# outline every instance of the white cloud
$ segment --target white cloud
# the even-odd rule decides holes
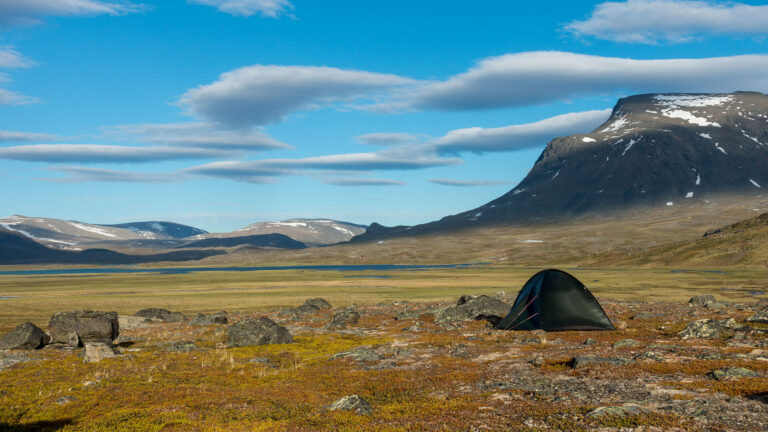
[[[390,133],[373,133],[357,136],[356,139],[360,142],[367,145],[371,145],[386,146],[403,144],[415,141],[417,137],[412,134],[406,133]]]
[[[41,144],[4,147],[0,147],[0,159],[34,162],[59,163],[141,163],[197,159],[215,159],[230,156],[231,153],[217,150],[160,146],[154,147],[143,147],[79,144]]]
[[[577,35],[621,42],[654,44],[663,41],[676,43],[689,41],[700,35],[712,34],[755,35],[768,35],[768,6],[753,6],[740,3],[721,3],[706,1],[665,0],[629,0],[625,2],[607,2],[597,5],[588,19],[569,23],[564,29]]]
[[[406,183],[399,181],[386,179],[366,178],[330,178],[322,180],[325,183],[331,185],[349,187],[374,186],[404,186]]]
[[[181,181],[186,179],[185,175],[181,173],[136,172],[75,166],[69,167],[59,167],[51,168],[51,170],[62,172],[70,175],[70,177],[60,178],[50,178],[44,180],[60,183],[104,182],[113,183],[165,183]]]
[[[192,3],[216,7],[219,11],[233,15],[248,17],[258,14],[267,17],[276,18],[287,14],[294,8],[292,3],[288,0],[187,0]]]
[[[6,131],[0,130],[0,142],[30,142],[53,141],[60,139],[60,138],[54,135],[45,134],[37,133],[31,133],[10,131]]]
[[[228,125],[239,126],[262,125],[279,121],[292,112],[336,104],[342,101],[370,97],[373,93],[414,82],[412,80],[394,75],[352,70],[346,70],[328,67],[255,65],[238,69],[222,74],[216,82],[187,91],[179,100],[179,104],[190,113],[203,118]]]
[[[11,47],[0,47],[0,68],[26,68],[34,66],[34,62],[22,55]],[[17,93],[7,89],[0,88],[0,106],[5,105],[23,105],[37,102],[37,99]],[[0,73],[0,82],[8,81],[7,75]],[[2,14],[0,11],[0,21]]]
[[[424,86],[415,93],[409,104],[417,108],[444,110],[472,110],[522,106],[569,100],[577,97],[645,92],[661,93],[688,92],[728,92],[739,90],[768,91],[768,55],[750,55],[697,59],[642,60],[596,56],[555,51],[538,51],[504,55],[483,60],[467,72],[452,77],[445,81]]]
[[[428,181],[435,184],[446,186],[463,187],[497,186],[495,185],[507,185],[511,183],[503,180],[460,180],[440,178],[435,178]]]
[[[200,148],[231,150],[255,151],[277,149],[288,149],[292,147],[275,139],[258,129],[231,129],[221,128],[214,124],[208,123],[194,122],[192,123],[146,124],[128,125],[106,128],[107,134],[126,135],[143,143]]]
[[[586,133],[595,129],[610,117],[611,109],[563,114],[532,123],[495,128],[482,128],[478,127],[459,129],[448,132],[445,136],[435,139],[432,143],[440,154],[457,154],[463,152],[472,152],[476,153],[491,152],[513,151],[525,148],[541,147],[554,138],[579,133]]]
[[[135,12],[143,8],[139,6],[125,1],[117,1],[109,2],[93,0],[0,0],[0,25],[25,25],[38,23],[46,16],[65,16],[118,15]]]

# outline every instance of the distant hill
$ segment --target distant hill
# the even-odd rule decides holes
[[[277,222],[260,222],[249,225],[244,228],[228,233],[219,233],[206,235],[205,238],[224,237],[237,237],[261,234],[282,234],[307,245],[316,246],[334,244],[348,241],[354,236],[364,233],[367,226],[327,219],[291,219]]]
[[[478,208],[423,225],[387,228],[373,223],[365,234],[355,237],[352,241],[359,242],[493,225],[552,221],[583,214],[625,209],[635,206],[673,206],[719,193],[761,193],[768,181],[768,95],[751,92],[739,92],[731,94],[650,94],[633,96],[619,100],[608,121],[591,133],[558,138],[550,142],[524,180],[506,194]]]
[[[178,246],[176,248],[208,248],[225,247],[248,246],[260,248],[287,249],[303,249],[307,247],[304,243],[295,240],[283,234],[262,234],[249,236],[216,238],[211,238],[193,241],[184,245]]]
[[[209,233],[204,230],[189,226],[171,222],[159,221],[149,221],[147,222],[135,222],[101,226],[127,229],[147,238],[160,239],[182,239]]]
[[[186,261],[197,260],[216,255],[221,255],[225,252],[206,250],[176,251],[167,253],[151,255],[129,255],[103,249],[90,249],[82,251],[68,251],[49,248],[19,233],[4,229],[0,229],[0,265],[43,264],[134,264],[169,261]]]

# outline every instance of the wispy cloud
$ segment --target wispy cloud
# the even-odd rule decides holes
[[[502,180],[460,180],[440,178],[435,178],[428,181],[435,184],[446,186],[461,187],[479,187],[486,186],[507,185],[512,183]]]
[[[385,186],[404,186],[406,183],[400,181],[387,179],[367,178],[329,178],[322,181],[325,183],[331,185],[349,187]]]
[[[407,133],[399,133],[386,132],[382,133],[373,133],[357,136],[356,139],[360,142],[367,145],[388,146],[395,145],[399,145],[415,141],[417,138],[415,135]]]
[[[188,0],[189,3],[199,4],[216,7],[219,11],[233,15],[248,17],[258,14],[266,17],[275,18],[289,14],[294,8],[293,4],[288,0]]]
[[[37,24],[41,22],[43,18],[50,16],[80,16],[105,15],[119,15],[143,10],[142,6],[125,1],[70,0],[0,0],[0,25],[4,26]]]
[[[443,82],[425,85],[407,103],[417,108],[452,111],[488,109],[524,106],[569,100],[588,96],[624,94],[628,92],[730,92],[736,90],[768,91],[768,55],[750,55],[697,59],[640,60],[597,56],[555,51],[539,51],[504,55],[483,60],[467,72],[454,76]]]
[[[191,122],[189,123],[154,124],[146,124],[128,125],[105,128],[107,135],[125,135],[130,139],[145,143],[173,146],[229,150],[255,151],[293,148],[273,138],[259,129],[229,129],[220,127],[216,124],[200,122]]]
[[[324,67],[294,66],[273,66],[255,65],[223,73],[216,82],[187,91],[179,100],[179,105],[185,108],[189,113],[205,119],[233,126],[256,126],[280,121],[289,114],[298,111],[311,109],[369,96],[373,93],[394,87],[414,83],[410,79],[394,75]]]
[[[66,173],[70,177],[58,178],[48,178],[44,180],[60,183],[106,182],[109,183],[166,183],[182,181],[188,179],[184,173],[177,173],[138,172],[73,166],[51,168],[51,170]]]
[[[665,41],[675,43],[687,42],[703,35],[768,35],[768,6],[754,6],[741,3],[702,1],[672,0],[629,0],[625,2],[607,2],[598,4],[586,20],[575,21],[565,26],[565,30],[580,36],[590,36],[595,38],[620,42],[654,44]]]
[[[231,152],[206,149],[171,147],[164,146],[148,147],[78,144],[40,144],[5,147],[0,147],[0,159],[34,162],[59,163],[138,163],[202,159],[218,159],[231,156]]]
[[[463,152],[471,152],[476,153],[514,151],[526,148],[541,147],[554,138],[579,133],[587,133],[593,130],[608,119],[612,110],[608,109],[564,114],[542,120],[532,123],[495,128],[482,128],[478,127],[459,129],[448,132],[445,136],[436,139],[431,143],[436,147],[438,154],[457,154]]]
[[[28,68],[34,66],[34,62],[21,54],[17,51],[10,47],[0,47],[0,69],[9,68]],[[39,102],[36,98],[30,97],[4,88],[0,88],[0,105],[22,105]],[[8,81],[8,77],[4,73],[0,73],[0,82]],[[2,11],[0,11],[0,20],[2,20]],[[0,0],[0,5],[2,5],[2,0]]]
[[[0,143],[5,142],[33,142],[56,141],[62,138],[53,135],[38,133],[33,133],[10,131],[6,131],[0,130]]]

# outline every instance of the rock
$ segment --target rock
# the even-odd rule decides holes
[[[347,325],[357,324],[360,319],[360,315],[357,311],[349,309],[345,309],[335,313],[328,328],[346,328]]]
[[[165,321],[167,316],[168,317],[172,312],[166,309],[156,308],[147,308],[139,311],[135,313],[135,316],[151,319],[155,319]]]
[[[18,326],[13,330],[0,338],[0,350],[31,350],[41,348],[50,342],[50,337],[46,334],[37,326],[30,322],[26,322]]]
[[[756,312],[745,320],[748,322],[767,323],[768,323],[768,309],[764,309],[764,310]]]
[[[175,352],[181,352],[185,353],[194,351],[200,348],[194,343],[190,341],[179,341],[181,342],[176,342],[166,345],[165,348],[166,351]]]
[[[650,411],[639,406],[629,405],[627,406],[607,406],[599,407],[587,413],[587,416],[597,418],[609,416],[612,417],[624,417],[641,415]]]
[[[404,320],[419,319],[421,314],[420,311],[416,310],[401,310],[396,313],[395,318],[397,321]]]
[[[635,347],[639,345],[638,342],[632,339],[625,339],[618,341],[613,344],[613,348],[616,349],[630,347]]]
[[[332,360],[340,358],[349,358],[356,361],[361,362],[372,362],[379,361],[381,358],[377,351],[371,348],[363,348],[361,347],[351,351],[339,353],[335,355],[330,358]]]
[[[408,326],[402,329],[402,331],[407,332],[420,332],[424,330],[422,321],[415,321],[412,326]]]
[[[77,311],[63,312],[55,314],[51,318],[49,324],[49,330],[52,342],[57,342],[69,344],[71,346],[79,346],[88,342],[99,342],[111,345],[113,340],[119,336],[119,325],[117,312]]]
[[[205,314],[199,313],[190,321],[190,325],[205,325],[224,324],[228,324],[227,312],[223,311],[210,314]]]
[[[332,307],[331,304],[324,299],[322,298],[313,298],[311,299],[307,299],[304,304],[307,305],[315,306],[317,308],[322,310],[326,309],[330,309]]]
[[[294,309],[293,310],[294,313],[299,316],[310,315],[315,313],[321,310],[320,308],[314,305],[306,303]]]
[[[727,320],[721,321],[713,319],[704,319],[693,321],[688,323],[685,329],[678,333],[678,336],[682,339],[695,339],[693,338],[708,339],[725,337],[730,334],[726,326],[728,324]]]
[[[588,338],[581,344],[587,346],[596,345],[597,343],[597,341],[591,338]]]
[[[227,347],[237,347],[271,344],[287,344],[293,342],[293,338],[288,330],[284,327],[265,317],[261,317],[256,319],[247,319],[236,323],[227,327],[228,339]]]
[[[732,378],[759,377],[758,373],[749,369],[740,367],[727,367],[729,368],[720,369],[709,372],[707,376],[713,379],[722,380]]]
[[[700,296],[695,296],[690,299],[689,303],[695,306],[706,306],[709,304],[714,303],[716,302],[716,298],[712,295],[698,295]]]
[[[148,318],[138,316],[120,315],[118,317],[119,328],[124,330],[129,329],[143,328],[153,324],[153,320]]]
[[[536,356],[532,359],[531,359],[529,363],[535,367],[540,368],[544,366],[545,364],[544,358],[540,356]]]
[[[348,395],[334,402],[327,407],[328,410],[333,411],[338,410],[349,411],[353,411],[359,414],[366,415],[372,413],[372,407],[366,400],[357,395]]]
[[[187,320],[187,318],[183,313],[179,312],[171,312],[165,319],[166,322],[182,322]]]
[[[471,297],[466,295],[461,297],[455,306],[450,306],[435,313],[435,322],[453,322],[480,319],[486,319],[492,322],[496,322],[507,315],[511,309],[510,305],[494,297],[482,295],[477,297]]]
[[[630,360],[623,358],[610,357],[588,356],[576,356],[571,359],[568,365],[575,369],[585,367],[591,365],[601,364],[620,365],[625,365],[631,362]]]
[[[89,363],[98,362],[107,358],[115,357],[116,355],[110,344],[99,342],[86,342],[82,352],[84,354],[83,359],[84,363]]]

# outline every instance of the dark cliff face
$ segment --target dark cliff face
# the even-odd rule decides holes
[[[409,228],[380,229],[357,237],[353,241],[365,241],[377,238],[418,234],[485,225],[559,219],[580,214],[640,205],[677,205],[688,200],[695,200],[716,192],[758,192],[768,185],[768,95],[750,92],[738,92],[731,94],[652,94],[632,96],[619,100],[608,121],[591,133],[558,138],[549,143],[525,179],[507,194],[478,208],[433,222]]]

